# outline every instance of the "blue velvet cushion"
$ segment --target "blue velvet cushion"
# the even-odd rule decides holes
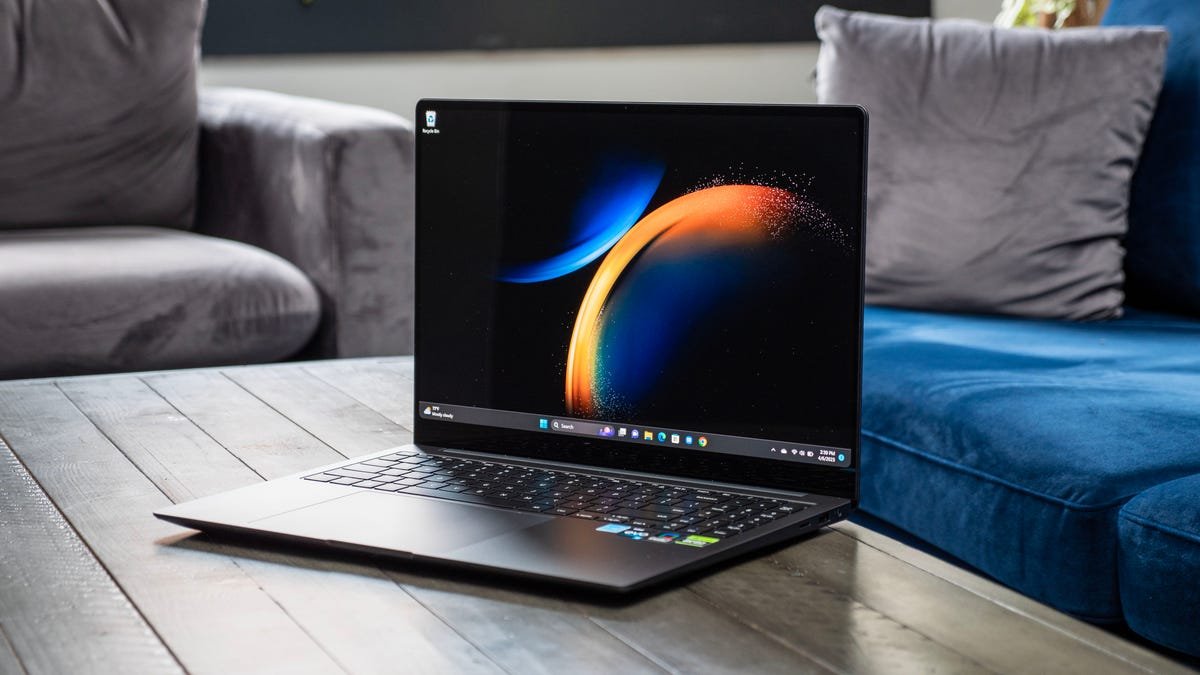
[[[1165,25],[1170,33],[1165,77],[1157,110],[1146,139],[1141,160],[1133,180],[1126,245],[1127,297],[1130,303],[1200,313],[1200,122],[1200,3],[1193,0],[1113,0],[1103,20],[1106,25]]]
[[[1118,524],[1120,536],[1119,563],[1121,598],[1127,621],[1134,630],[1155,641],[1194,655],[1200,655],[1200,521],[1200,474],[1170,482],[1146,491],[1132,500],[1120,511]]]
[[[1098,621],[1122,618],[1117,578],[1117,513],[1127,500],[1146,489],[1200,471],[1200,320],[1134,312],[1119,321],[1085,324],[938,314],[870,307],[866,319],[863,402],[862,507],[936,545],[1024,593],[1075,615]]]

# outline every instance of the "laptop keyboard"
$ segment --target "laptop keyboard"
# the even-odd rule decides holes
[[[309,480],[390,492],[411,494],[531,512],[629,525],[634,528],[653,528],[726,539],[813,506],[807,503],[751,496],[727,492],[482,461],[402,451],[304,477]]]

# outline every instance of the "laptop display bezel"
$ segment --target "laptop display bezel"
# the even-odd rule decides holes
[[[865,266],[866,179],[868,130],[866,111],[859,106],[836,105],[655,103],[637,103],[423,99],[417,104],[415,119],[422,120],[426,110],[479,110],[503,112],[529,110],[562,112],[615,112],[677,114],[781,115],[808,118],[839,116],[858,123],[858,147],[846,149],[861,156],[860,184],[854,187],[862,206],[858,228],[858,299],[856,335],[857,346],[855,420],[850,467],[844,468],[663,446],[634,445],[616,440],[482,426],[422,418],[417,405],[422,401],[421,332],[427,325],[422,321],[420,264],[415,266],[414,374],[413,425],[415,444],[521,458],[738,484],[761,488],[820,494],[858,501],[859,489],[863,313],[863,273]],[[414,246],[420,251],[422,229],[421,200],[421,170],[422,134],[417,133],[415,156],[415,223]]]

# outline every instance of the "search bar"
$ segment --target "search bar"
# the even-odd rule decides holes
[[[551,423],[551,429],[559,432],[580,435],[604,437],[611,437],[615,435],[615,431],[611,425],[602,424],[572,420],[554,419]]]

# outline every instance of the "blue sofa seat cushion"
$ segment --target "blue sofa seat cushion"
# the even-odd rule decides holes
[[[1200,474],[1169,482],[1143,492],[1125,505],[1119,513],[1119,572],[1121,599],[1126,618],[1131,628],[1154,641],[1194,655],[1200,655],[1200,521]]]
[[[164,228],[99,226],[88,228],[54,228],[0,231],[0,379],[127,370],[146,370],[272,361],[291,356],[310,340],[320,318],[320,298],[310,279],[282,258],[245,244]]]
[[[939,314],[872,307],[866,316],[863,390],[862,507],[936,545],[1020,591],[1063,610],[1091,620],[1117,620],[1122,617],[1117,578],[1117,511],[1133,496],[1151,487],[1200,470],[1200,321],[1131,311],[1124,319],[1102,323],[1075,323]]]

